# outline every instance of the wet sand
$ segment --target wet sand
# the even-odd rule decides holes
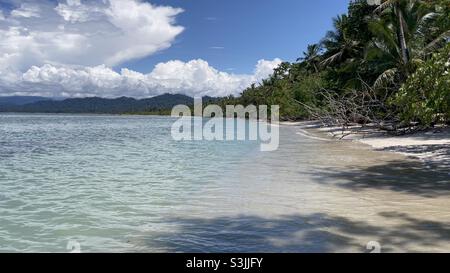
[[[369,146],[352,142],[329,140],[319,135],[315,138],[309,138],[299,135],[296,127],[282,125],[280,149],[276,152],[249,155],[250,160],[243,160],[240,170],[234,177],[227,177],[228,186],[204,195],[204,203],[209,209],[202,206],[186,211],[186,216],[174,219],[179,232],[161,234],[158,238],[162,251],[199,252],[369,252],[378,244],[381,252],[450,252],[450,178],[448,169],[439,166],[431,167],[420,161],[398,154],[374,150]],[[156,242],[150,241],[153,248]]]
[[[364,129],[358,126],[354,126],[343,131],[342,128],[319,128],[318,130],[332,136],[334,138],[349,140],[365,144],[370,146],[377,151],[388,151],[419,159],[424,162],[443,167],[450,167],[450,128],[446,127],[439,127],[425,131],[411,134],[396,136],[392,136],[370,127]],[[300,124],[296,125],[301,128],[305,125]],[[310,127],[311,123],[305,126]]]

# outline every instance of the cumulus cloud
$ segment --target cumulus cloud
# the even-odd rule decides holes
[[[254,76],[258,81],[263,79],[272,74],[275,68],[279,66],[282,62],[280,59],[277,58],[271,61],[265,60],[259,60],[257,64],[254,72]]]
[[[165,93],[180,93],[194,96],[224,96],[238,93],[251,84],[258,82],[272,73],[282,60],[277,59],[270,61],[264,60],[258,61],[253,74],[236,74],[219,71],[200,59],[184,62],[175,60],[157,64],[151,72],[146,74],[124,68],[117,72],[111,68],[126,61],[151,55],[170,46],[179,34],[183,31],[183,27],[176,24],[175,17],[184,10],[168,6],[157,6],[143,0],[63,0],[24,1],[8,0],[14,8],[7,12],[0,12],[0,91],[0,95],[35,95],[57,97],[79,97],[94,96],[109,97],[130,96],[140,98],[153,96]]]
[[[11,11],[5,20],[0,21],[0,67],[8,66],[14,69],[24,70],[33,65],[41,66],[47,63],[92,66],[103,64],[114,66],[130,60],[147,56],[171,46],[176,37],[183,31],[183,27],[176,24],[175,17],[184,10],[167,6],[158,6],[139,0],[94,0],[90,1],[68,0],[56,4],[49,0],[35,4],[26,2]]]
[[[100,7],[96,5],[84,4],[81,3],[81,0],[67,0],[67,3],[59,3],[55,9],[57,13],[67,21],[71,23],[79,23],[87,22],[91,20],[100,19],[105,9],[104,7]]]
[[[11,15],[13,17],[19,17],[30,18],[34,17],[38,18],[41,16],[40,13],[41,12],[40,7],[36,4],[27,3],[23,3],[19,8],[12,10]]]
[[[206,61],[199,59],[186,62],[176,60],[158,64],[150,73],[146,74],[126,69],[117,72],[104,65],[92,67],[72,67],[60,65],[59,66],[47,64],[39,67],[35,65],[22,74],[11,72],[4,75],[0,72],[0,87],[10,95],[37,95],[57,97],[83,97],[92,96],[109,97],[130,96],[138,98],[149,97],[167,93],[179,93],[194,96],[226,96],[232,94],[236,95],[251,84],[259,82],[271,74],[274,68],[282,62],[278,59],[271,61],[260,60],[255,68],[254,74],[248,75],[232,74],[220,71],[210,66]]]

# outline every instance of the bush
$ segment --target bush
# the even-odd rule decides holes
[[[419,65],[415,73],[408,78],[395,97],[393,102],[399,109],[401,119],[408,123],[417,122],[421,125],[428,127],[438,123],[450,123],[450,43],[445,48],[438,53],[434,54],[431,59]]]

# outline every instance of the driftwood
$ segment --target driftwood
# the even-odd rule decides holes
[[[312,119],[321,121],[324,126],[329,127],[342,127],[342,132],[345,138],[344,132],[348,131],[349,127],[357,125],[359,130],[352,129],[350,134],[358,134],[360,130],[366,134],[369,132],[383,131],[389,134],[399,135],[404,134],[411,133],[425,129],[415,124],[404,124],[397,119],[397,110],[387,102],[393,91],[387,88],[383,90],[376,89],[363,82],[363,86],[361,90],[349,89],[342,94],[332,91],[324,89],[319,90],[317,96],[322,103],[320,106],[311,106],[299,101],[295,101],[306,109]]]

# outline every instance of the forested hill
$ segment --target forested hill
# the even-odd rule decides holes
[[[38,113],[83,113],[106,114],[138,114],[168,112],[175,106],[181,104],[190,106],[193,105],[193,98],[183,95],[177,95],[166,94],[146,99],[136,99],[127,97],[123,97],[114,99],[108,99],[96,97],[86,98],[79,98],[60,100],[43,100],[22,105],[12,104],[13,103],[0,105],[0,112],[15,112]],[[213,99],[208,97],[203,99],[209,101]]]

